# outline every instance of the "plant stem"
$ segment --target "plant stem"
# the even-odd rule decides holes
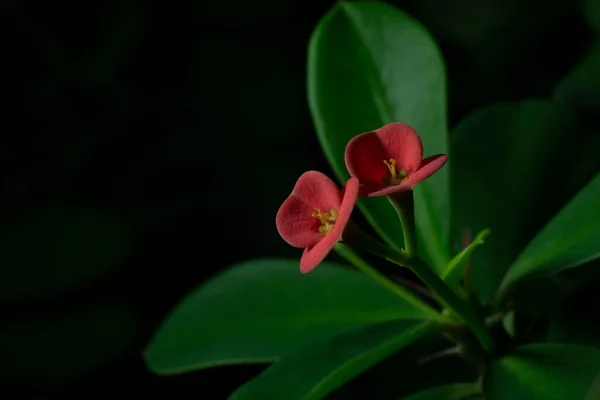
[[[414,195],[412,190],[401,193],[387,196],[392,205],[397,213],[401,223],[403,231],[405,247],[405,251],[408,257],[414,257],[418,255],[416,227],[414,212]]]
[[[417,292],[426,297],[434,301],[438,301],[438,299],[432,291],[424,286],[421,285],[399,276],[392,276],[391,279],[409,288],[415,292]]]
[[[417,257],[409,258],[405,254],[383,244],[374,239],[364,232],[356,225],[351,221],[347,226],[343,236],[344,243],[356,248],[361,249],[382,257],[398,265],[410,268],[437,296],[442,303],[464,321],[467,326],[469,326],[485,350],[490,352],[493,348],[493,343],[491,335],[483,319],[478,316],[467,302],[457,296],[451,288],[437,275],[432,271],[430,267]],[[389,281],[385,276],[385,281]],[[389,283],[396,286],[393,282]]]
[[[381,243],[366,233],[357,225],[350,219],[343,234],[343,243],[349,245],[354,248],[368,252],[379,256],[385,258],[390,254],[391,248]],[[403,252],[394,251],[394,256],[403,263],[408,261],[407,255]]]
[[[335,250],[364,274],[395,294],[402,298],[414,307],[432,318],[440,321],[447,322],[447,318],[426,303],[410,291],[392,281],[372,267],[355,253],[350,247],[341,243],[337,243],[335,246]]]
[[[492,326],[496,324],[501,322],[506,315],[508,314],[509,310],[504,310],[506,311],[496,313],[489,316],[485,319],[485,322],[487,326]]]
[[[431,289],[432,289],[445,304],[450,309],[466,323],[471,329],[485,350],[490,352],[493,348],[493,343],[491,335],[488,328],[484,322],[484,320],[477,315],[469,304],[457,296],[451,288],[434,273],[428,265],[418,258],[413,258],[404,264],[414,271],[417,276]],[[401,265],[401,264],[388,257],[391,261]]]
[[[417,365],[422,365],[431,361],[450,355],[459,355],[461,350],[459,345],[453,347],[445,349],[442,350],[433,354],[426,356],[422,358],[417,361]]]

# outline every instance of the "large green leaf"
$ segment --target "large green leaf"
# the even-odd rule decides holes
[[[510,354],[492,363],[488,369],[484,378],[484,392],[486,400],[551,400],[584,399],[600,370],[600,349],[573,345],[541,344],[531,344],[518,347]]]
[[[248,261],[235,266],[205,283],[181,302],[164,321],[146,352],[146,359],[150,368],[157,373],[170,374],[219,365],[254,362],[271,362],[305,342],[330,336],[351,329],[379,322],[400,319],[412,319],[427,318],[423,313],[412,308],[408,303],[357,272],[332,263],[324,263],[309,274],[301,275],[297,260],[264,259]]]
[[[543,273],[552,273],[564,269],[575,267],[600,256],[600,174],[598,174],[578,195],[549,222],[529,244],[510,268],[503,281],[501,290],[505,289],[512,283],[529,275]]]
[[[568,107],[546,100],[527,100],[518,102],[502,103],[478,109],[461,121],[452,136],[452,203],[457,233],[466,228],[476,232],[489,227],[494,233],[493,237],[472,256],[472,285],[483,301],[487,300],[498,288],[507,269],[519,253],[560,204],[556,204],[554,195],[561,180],[566,154],[571,154],[574,143],[569,139],[578,122]]]
[[[436,327],[435,323],[405,320],[382,323],[363,328],[304,346],[284,357],[253,380],[243,386],[230,396],[232,400],[274,399],[299,400],[320,399],[335,389],[396,351],[408,345]]]
[[[75,285],[97,278],[121,265],[130,248],[132,237],[130,228],[112,215],[103,212],[91,211],[73,211],[54,210],[29,214],[4,225],[0,233],[0,300],[12,300],[27,297],[40,297],[56,291],[66,290]]]
[[[556,86],[554,93],[554,97],[559,100],[566,102],[576,107],[585,109],[590,108],[600,109],[600,77],[597,71],[600,70],[600,41],[596,40],[591,43],[577,63]]]
[[[401,400],[461,400],[470,398],[474,395],[479,394],[481,391],[477,384],[471,383],[457,383],[448,385],[436,387],[415,393],[405,397]]]
[[[376,129],[390,122],[397,121],[408,123],[415,128],[422,138],[426,155],[448,152],[447,145],[445,72],[442,57],[433,39],[417,21],[390,5],[380,2],[339,3],[321,20],[310,41],[308,63],[308,95],[311,112],[323,150],[337,177],[344,182],[348,176],[344,162],[344,152],[347,142],[355,135]],[[448,166],[415,188],[415,212],[422,256],[440,273],[449,260],[449,211]],[[397,247],[402,247],[402,231],[394,210],[384,197],[359,199],[358,206],[383,239]]]
[[[478,374],[475,368],[466,362],[462,356],[452,348],[447,339],[438,330],[417,340],[384,360],[347,383],[326,397],[329,400],[370,399],[393,400],[437,386],[443,386],[459,382],[473,382],[477,380]]]
[[[580,131],[572,135],[571,139],[578,144],[577,152],[569,156],[569,162],[563,167],[568,171],[564,184],[566,195],[571,196],[589,181],[600,169],[600,133],[600,72],[600,40],[594,40],[588,47],[578,62],[560,81],[556,86],[554,93],[554,98],[573,107],[577,111],[581,127]]]

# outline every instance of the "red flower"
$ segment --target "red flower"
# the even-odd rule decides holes
[[[407,124],[396,122],[386,125],[374,131],[361,134],[353,138],[347,145],[345,152],[345,162],[350,175],[358,178],[360,183],[361,195],[377,196],[410,190],[417,184],[430,176],[442,167],[447,162],[447,156],[442,154],[431,156],[423,159],[423,147],[419,136],[416,131]]]
[[[284,202],[277,213],[276,220],[277,229],[282,238],[290,245],[304,249],[300,262],[300,269],[303,274],[309,272],[321,263],[336,243],[342,239],[342,235],[349,220],[358,195],[358,180],[351,177],[341,192],[334,182],[324,174],[316,171],[308,171],[300,176],[291,194]]]

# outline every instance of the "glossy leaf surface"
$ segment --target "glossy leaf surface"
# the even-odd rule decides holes
[[[345,181],[348,176],[344,161],[344,152],[347,142],[355,135],[376,129],[388,123],[396,121],[408,123],[421,135],[426,156],[448,152],[447,143],[445,70],[441,55],[433,39],[422,25],[399,9],[382,2],[350,2],[337,4],[319,23],[310,41],[308,64],[308,95],[311,112],[323,150],[338,179]],[[449,220],[448,165],[415,187],[415,212],[422,256],[440,273],[449,260]],[[378,232],[387,242],[401,248],[403,244],[401,227],[394,210],[384,197],[359,199],[358,206]]]
[[[552,210],[560,207],[555,196],[557,182],[561,182],[565,157],[577,146],[570,138],[577,125],[576,117],[568,107],[548,100],[526,100],[517,102],[501,103],[477,109],[460,122],[452,136],[452,194],[453,216],[457,233],[466,228],[475,232],[490,228],[494,236],[472,256],[472,279],[473,287],[483,301],[488,300],[498,288],[508,267],[536,233],[552,216]]]
[[[298,260],[272,259],[260,259],[245,262],[234,266],[206,282],[179,303],[165,320],[146,351],[146,360],[150,368],[157,373],[170,374],[219,365],[255,362],[272,362],[302,344],[370,324],[399,319],[428,318],[421,312],[416,310],[405,301],[359,273],[333,263],[323,263],[309,274],[300,274]]]
[[[274,399],[303,400],[320,399],[343,384],[391,354],[409,344],[435,328],[435,324],[431,322],[413,321],[394,321],[374,325],[336,336],[329,339],[301,347],[299,350],[284,357],[256,378],[240,388],[229,398],[233,400],[260,399]]]

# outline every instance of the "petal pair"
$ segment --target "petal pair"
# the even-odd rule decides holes
[[[377,196],[388,195],[409,190],[441,168],[447,161],[447,155],[436,155],[423,159],[423,148],[421,140],[416,131],[406,124],[395,122],[386,125],[374,131],[357,135],[348,143],[345,153],[345,162],[351,177],[341,191],[331,179],[318,171],[308,171],[299,178],[291,194],[284,202],[277,213],[276,220],[277,229],[284,240],[292,246],[304,249],[300,264],[301,272],[306,273],[312,270],[324,259],[334,246],[340,240],[348,223],[358,195]]]

